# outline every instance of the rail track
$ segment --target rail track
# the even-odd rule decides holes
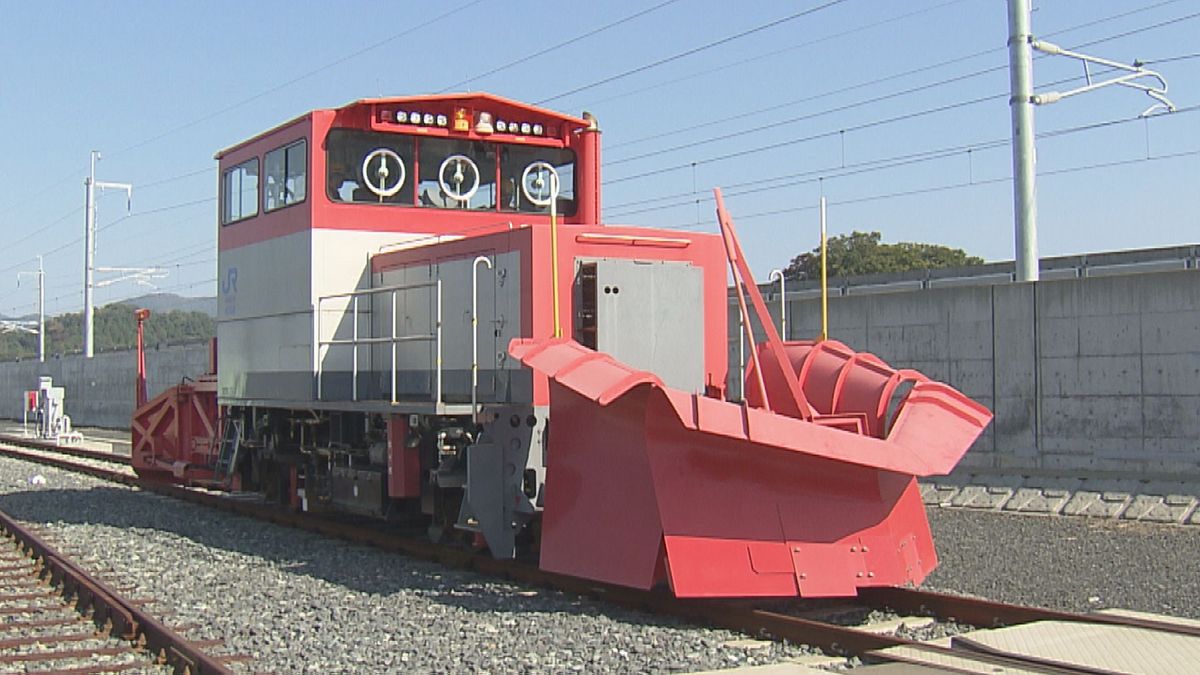
[[[200,674],[224,674],[232,672],[221,658],[211,656],[202,650],[210,644],[190,641],[140,608],[147,601],[125,599],[113,588],[88,573],[30,529],[0,511],[0,590],[0,670],[19,669],[25,672],[93,673],[161,668],[165,672]]]
[[[227,493],[140,480],[129,466],[129,457],[70,448],[24,438],[0,435],[0,454],[81,473],[225,511],[476,572],[483,575],[603,600],[620,606],[741,632],[754,638],[780,640],[818,647],[829,653],[857,657],[869,662],[885,662],[905,658],[883,650],[900,647],[947,661],[971,660],[978,667],[996,672],[1100,673],[1109,671],[1023,656],[969,652],[939,644],[924,642],[853,621],[841,622],[829,617],[881,610],[904,616],[932,617],[935,621],[987,628],[1050,621],[1122,626],[1200,637],[1200,627],[1122,615],[1083,614],[913,589],[897,588],[866,589],[849,604],[823,605],[801,601],[775,602],[677,599],[663,592],[642,591],[549,573],[525,562],[494,559],[472,551],[433,543],[428,540],[314,514],[300,513],[259,501],[231,498]]]

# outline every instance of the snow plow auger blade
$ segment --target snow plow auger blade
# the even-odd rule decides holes
[[[883,439],[669,388],[651,373],[636,370],[567,339],[514,342],[509,351],[531,368],[550,377],[551,423],[541,557],[543,569],[643,589],[665,580],[679,597],[782,596],[852,596],[862,587],[920,583],[936,564],[936,555],[915,477],[948,473],[990,420],[990,413],[945,385],[918,381],[897,414],[891,435]]]
[[[861,587],[919,584],[938,563],[916,477],[948,474],[991,421],[991,413],[956,390],[909,370],[894,370],[873,355],[856,352],[835,341],[784,343],[776,332],[752,278],[718,190],[718,214],[745,326],[751,326],[747,295],[768,338],[753,351],[745,383],[746,403],[735,403],[667,387],[655,374],[637,369],[564,337],[513,341],[508,352],[550,381],[550,419],[540,565],[552,571],[640,589],[666,581],[679,597],[854,596]],[[901,386],[912,386],[889,416],[889,409]]]

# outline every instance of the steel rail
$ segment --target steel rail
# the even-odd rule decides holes
[[[137,645],[144,645],[152,659],[156,656],[176,670],[194,675],[209,674],[227,675],[233,672],[217,658],[203,652],[163,623],[150,616],[135,604],[123,598],[110,587],[89,574],[42,539],[0,510],[0,527],[13,539],[20,543],[40,565],[39,576],[49,574],[51,583],[58,584],[64,597],[74,597],[76,609],[92,609],[92,621],[101,626],[110,626],[109,633]],[[45,657],[73,658],[95,653],[118,653],[116,648],[98,649],[29,654],[29,660],[41,660]]]
[[[487,555],[309,513],[299,513],[277,505],[228,499],[221,493],[144,480],[120,472],[72,463],[68,460],[1,447],[0,453],[88,474],[198,504],[333,538],[365,545],[493,577],[566,592],[649,613],[674,616],[690,622],[717,626],[756,637],[810,645],[833,653],[887,660],[889,656],[877,652],[892,647],[905,647],[937,655],[977,660],[999,667],[1047,673],[1105,673],[1109,671],[1007,655],[999,655],[938,646],[892,635],[880,634],[852,626],[837,625],[746,605],[746,601],[681,599],[664,592],[634,589],[548,572],[524,562],[494,559]],[[956,621],[985,628],[1043,621],[1065,621],[1133,627],[1187,635],[1200,635],[1198,627],[1118,615],[1084,614],[906,588],[865,588],[854,602],[868,609],[884,609]]]
[[[922,590],[892,587],[863,589],[861,598],[877,606],[885,606],[897,611],[918,614],[930,614],[939,618],[954,618],[964,623],[982,627],[1022,624],[1037,621],[1058,621],[1113,625],[1147,629],[1200,637],[1200,626],[1166,622],[1140,617],[1094,613],[1084,614],[1046,608],[1025,606]]]
[[[0,433],[0,443],[9,443],[89,459],[119,464],[130,464],[131,460],[130,456],[73,446],[64,446],[56,444],[52,441]]]

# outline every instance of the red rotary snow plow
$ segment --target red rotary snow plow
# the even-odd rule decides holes
[[[540,566],[551,571],[645,589],[665,580],[680,597],[755,596],[853,596],[859,588],[920,583],[938,562],[915,477],[949,473],[990,421],[991,413],[949,386],[928,380],[914,371],[895,371],[871,354],[857,354],[839,343],[783,343],[768,320],[761,322],[768,338],[755,352],[747,378],[747,403],[734,403],[672,389],[651,372],[639,371],[567,339],[513,341],[509,353],[550,380],[551,420]],[[753,282],[718,191],[718,213],[747,327],[747,292],[760,318],[768,315]],[[888,405],[898,387],[911,383],[911,388],[888,421]]]
[[[194,483],[213,479],[220,427],[216,390],[215,344],[210,346],[210,372],[193,381],[187,380],[158,394],[154,399],[146,401],[145,361],[141,322],[148,315],[139,310],[138,323],[138,353],[137,406],[131,422],[131,459],[133,467],[140,477],[168,482]]]

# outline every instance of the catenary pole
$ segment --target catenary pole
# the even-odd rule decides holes
[[[1036,167],[1032,70],[1032,54],[1031,13],[1029,0],[1008,0],[1009,36],[1010,102],[1012,125],[1016,277],[1016,281],[1037,281],[1039,277],[1039,266],[1037,238]]]
[[[43,256],[37,256],[38,266],[37,271],[19,271],[17,275],[18,287],[20,284],[20,279],[24,276],[33,276],[37,278],[38,294],[38,322],[37,326],[38,340],[38,356],[39,362],[45,362],[45,292]]]
[[[37,274],[38,286],[38,354],[39,362],[45,362],[45,279],[43,263],[43,258],[40,254],[38,257],[38,270]]]
[[[127,210],[131,208],[132,184],[97,181],[95,177],[95,163],[101,156],[99,151],[91,151],[89,176],[85,180],[86,192],[85,213],[85,260],[83,342],[85,358],[92,358],[94,354],[94,285],[96,237],[96,205],[95,198],[96,188],[124,190],[127,194]]]
[[[90,172],[88,177],[85,181],[86,192],[85,215],[85,271],[84,288],[83,345],[85,358],[92,358],[94,353],[93,341],[94,331],[93,326],[94,312],[93,308],[94,298],[94,291],[95,213],[95,165],[99,152],[92,151],[90,157]]]

